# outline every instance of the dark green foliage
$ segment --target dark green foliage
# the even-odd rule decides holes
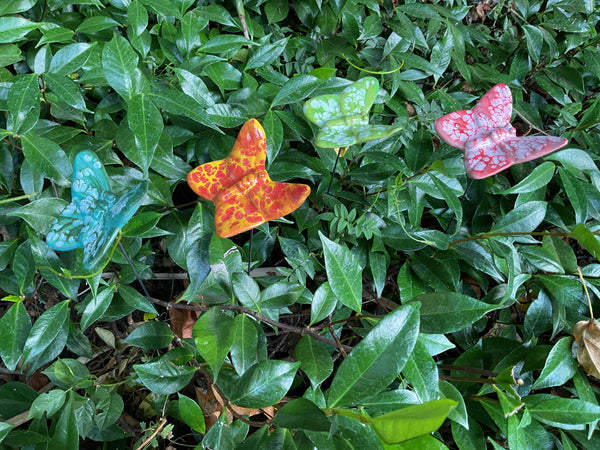
[[[265,0],[235,1],[150,0],[0,1],[0,356],[4,369],[0,389],[0,447],[5,448],[136,448],[143,446],[188,448],[485,448],[598,448],[599,390],[573,357],[572,325],[590,317],[582,279],[595,303],[600,293],[600,170],[600,55],[597,35],[600,6],[591,0],[469,2]],[[274,180],[307,183],[313,193],[292,215],[263,225],[249,233],[222,240],[214,234],[214,204],[197,199],[184,180],[194,166],[228,156],[240,126],[250,118],[258,118],[267,135],[267,169]],[[104,164],[116,193],[147,179],[150,189],[140,209],[122,230],[121,242],[152,298],[145,298],[121,249],[112,246],[101,273],[83,271],[81,250],[53,253],[44,240],[52,221],[71,200],[72,160],[81,150],[92,150]],[[540,160],[516,165],[493,177],[468,184],[460,150],[441,144],[432,123],[443,114],[471,107],[489,88],[502,81],[512,90],[518,135],[546,133],[569,138],[569,146]],[[368,123],[402,128],[395,135],[351,147],[341,157],[327,195],[336,152],[311,145],[319,129],[302,114],[304,102],[319,95],[336,94],[365,75],[377,77],[380,87]]]

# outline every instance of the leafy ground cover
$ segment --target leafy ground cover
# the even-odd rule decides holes
[[[600,99],[599,3],[591,0],[436,2],[278,0],[221,2],[182,0],[14,0],[0,4],[0,232],[0,358],[0,447],[5,448],[371,448],[600,448],[596,425],[600,419],[597,381],[578,365],[572,332],[576,322],[590,319],[586,291],[594,302],[600,294],[599,242],[600,174],[598,167]],[[192,167],[228,156],[240,127],[251,117],[263,124],[267,138],[267,170],[274,180],[309,184],[312,191],[305,203],[290,215],[228,240],[215,236],[213,204],[197,198],[184,181]],[[569,138],[569,146],[543,158],[469,184],[460,150],[439,142],[432,123],[445,113],[470,107],[497,82],[509,85],[514,99],[514,124],[520,135],[549,134]],[[44,241],[53,221],[71,200],[72,161],[83,149],[94,152],[106,168],[112,189],[119,195],[146,181],[149,187],[139,210],[122,229],[121,247],[112,246],[100,271],[84,270],[81,250],[54,253]],[[320,128],[304,115],[303,104],[319,95],[337,94],[364,76],[374,76],[380,84],[369,122],[400,129],[384,139],[353,145],[341,156],[328,194],[336,151],[312,145]],[[585,341],[593,373],[595,332],[588,326]],[[128,257],[145,285],[149,299],[137,282]]]

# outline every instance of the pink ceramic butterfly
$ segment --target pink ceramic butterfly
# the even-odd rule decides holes
[[[510,123],[512,111],[512,98],[510,90],[505,84],[500,83],[495,86],[482,97],[472,110],[461,110],[443,116],[436,120],[434,126],[437,133],[443,141],[464,151],[465,168],[468,176],[475,179],[486,178],[506,169],[512,165],[542,157],[566,145],[568,140],[560,137],[548,136],[536,136],[516,137],[516,130]]]

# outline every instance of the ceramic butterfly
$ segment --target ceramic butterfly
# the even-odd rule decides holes
[[[384,125],[369,125],[368,114],[370,109],[373,104],[379,89],[378,80],[372,77],[365,77],[347,87],[339,94],[322,95],[309,100],[305,104],[303,110],[307,118],[321,128],[315,140],[315,145],[319,147],[330,148],[344,147],[373,140],[384,138],[400,130],[402,128]]]
[[[257,120],[251,119],[242,126],[230,155],[225,159],[207,163],[195,168],[188,174],[187,181],[192,190],[200,196],[214,202],[216,206],[215,221],[217,235],[224,238],[233,236],[290,213],[298,208],[311,192],[307,185],[272,181],[265,168],[266,152],[266,138],[264,130]]]
[[[72,181],[72,201],[60,214],[54,221],[45,241],[52,250],[65,251],[83,247],[83,266],[85,270],[90,270],[97,266],[121,229],[135,213],[141,204],[146,192],[147,182],[142,182],[120,197],[111,192],[108,176],[101,162],[93,152],[84,151],[77,154],[74,161]]]
[[[512,111],[512,98],[510,90],[505,84],[500,83],[495,86],[482,97],[472,110],[461,110],[443,116],[435,121],[434,127],[437,133],[443,141],[464,151],[464,159],[467,175],[472,178],[477,179],[489,177],[515,164],[535,159],[548,154],[566,145],[568,140],[560,137],[550,136],[536,136],[516,137],[516,130],[510,123]]]

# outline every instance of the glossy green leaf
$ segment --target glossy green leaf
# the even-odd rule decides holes
[[[230,352],[232,362],[237,374],[241,376],[252,366],[265,358],[260,349],[265,345],[260,341],[265,339],[262,333],[260,333],[256,323],[245,314],[241,314],[236,316],[234,320],[235,330],[235,337]]]
[[[22,355],[23,349],[31,328],[31,320],[23,304],[20,300],[10,307],[3,315],[0,319],[0,356],[4,364],[8,370],[14,370],[18,363]]]
[[[234,319],[218,309],[213,307],[196,321],[193,328],[193,334],[198,352],[208,364],[212,371],[216,382],[218,373],[234,341],[235,335]]]
[[[174,336],[170,328],[166,323],[158,321],[151,321],[149,322],[145,322],[136,327],[123,341],[124,343],[136,346],[141,348],[145,351],[157,350],[166,347],[171,344]]]
[[[414,347],[418,334],[418,304],[415,303],[398,308],[385,316],[353,350],[341,364],[332,380],[331,385],[327,393],[327,401],[329,407],[361,404],[360,402],[378,393],[386,387],[397,377],[404,366]]]
[[[63,349],[67,341],[68,329],[69,301],[65,300],[53,306],[42,314],[35,322],[28,335],[23,351],[23,364],[29,364],[29,372],[31,372],[57,357]]]
[[[426,333],[449,333],[457,331],[474,322],[496,307],[462,294],[451,292],[441,292],[437,293],[427,293],[413,297],[411,301],[420,302],[421,326],[422,331]]]
[[[261,361],[247,370],[236,382],[232,392],[229,397],[230,401],[236,405],[248,408],[264,408],[275,404],[280,401],[288,391],[294,379],[295,374],[300,364],[277,360]]]
[[[325,266],[329,283],[332,291],[340,302],[357,312],[360,312],[362,303],[362,279],[360,266],[351,253],[345,246],[335,243],[320,233],[319,234],[323,246],[323,250],[325,261]]]
[[[111,41],[104,45],[102,53],[102,63],[103,73],[110,86],[120,95],[127,100],[131,100],[136,91],[136,84],[134,80],[136,67],[139,59],[127,40],[120,36],[115,35]]]
[[[330,376],[333,371],[333,362],[328,352],[323,344],[308,336],[303,336],[296,345],[294,353],[296,361],[300,362],[300,368],[309,378],[313,387],[317,386]]]
[[[205,432],[205,426],[204,415],[200,405],[188,397],[178,392],[178,400],[179,412],[184,422],[194,430],[199,433],[204,434]]]
[[[555,344],[547,358],[546,363],[541,373],[533,385],[533,389],[542,389],[550,387],[562,385],[572,378],[578,367],[578,362],[571,356],[571,348],[573,344],[573,340],[570,336],[561,339]]]
[[[32,30],[39,28],[41,24],[26,19],[21,17],[0,17],[0,43],[9,43],[14,42],[26,35]]]
[[[325,413],[312,402],[303,398],[298,398],[286,403],[277,413],[273,420],[275,426],[293,429],[303,429],[317,431],[329,431],[330,425]]]
[[[99,290],[96,296],[90,293],[85,302],[85,309],[82,311],[81,328],[84,332],[88,327],[102,316],[110,305],[115,291],[115,286],[112,286]]]
[[[183,389],[191,380],[197,369],[193,367],[182,365],[175,365],[165,357],[158,360],[159,361],[133,365],[133,368],[143,384],[154,393],[162,395],[169,395],[177,392]]]
[[[445,399],[426,402],[420,405],[411,406],[380,416],[371,419],[370,423],[377,433],[386,444],[396,444],[417,437],[429,434],[438,429],[447,416],[450,411],[457,403],[452,400]]]
[[[518,206],[506,214],[497,224],[492,231],[495,233],[513,233],[532,232],[543,221],[546,214],[546,203],[539,201],[532,201]]]
[[[552,178],[556,167],[553,163],[546,161],[533,169],[533,171],[516,185],[509,188],[503,191],[503,194],[511,194],[532,192],[546,186]]]
[[[152,161],[155,149],[158,144],[163,128],[163,121],[159,111],[145,94],[138,94],[133,95],[129,103],[127,118],[128,124],[134,135],[136,144],[136,152],[130,152],[126,155],[146,173]]]
[[[59,145],[49,139],[31,134],[26,134],[21,136],[24,155],[32,166],[41,173],[61,186],[65,186],[69,184],[72,171],[72,166],[65,152],[61,149]]]

